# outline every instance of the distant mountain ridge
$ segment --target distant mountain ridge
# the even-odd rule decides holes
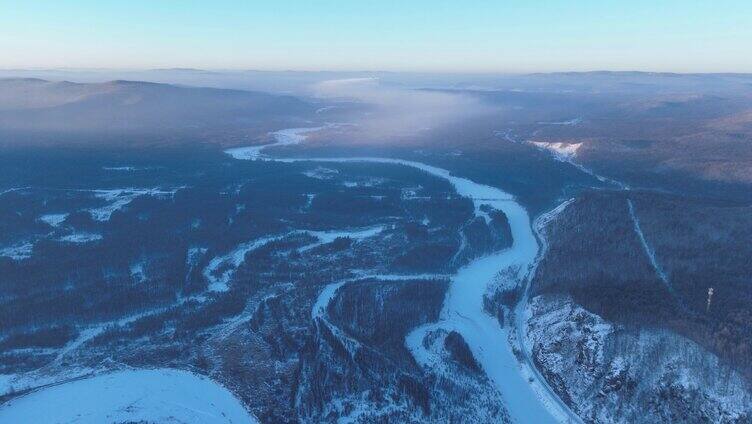
[[[35,70],[0,70],[0,77],[32,77],[50,80],[66,80],[82,82],[100,82],[122,79],[205,87],[226,88],[286,94],[307,94],[312,86],[323,81],[354,78],[377,78],[381,84],[412,88],[443,88],[470,89],[482,87],[487,90],[560,91],[633,93],[638,88],[644,94],[653,94],[657,91],[682,92],[721,92],[734,95],[752,90],[752,74],[742,73],[681,73],[638,71],[611,71],[607,70],[535,73],[517,73],[489,72],[472,74],[382,71],[372,70],[352,71],[281,71],[161,68],[139,70],[67,69]]]
[[[300,119],[313,113],[314,106],[298,98],[257,92],[225,89],[190,87],[149,82],[118,80],[101,83],[77,83],[66,81],[50,81],[33,78],[0,79],[0,131],[25,132],[59,132],[63,134],[94,133],[157,133],[172,134],[190,130],[193,135],[206,131],[231,132],[255,127],[261,124],[266,125],[285,119]]]

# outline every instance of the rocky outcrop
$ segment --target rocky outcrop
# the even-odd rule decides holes
[[[724,364],[714,355],[697,344],[670,331],[645,328],[631,329],[611,323],[579,306],[566,296],[543,295],[533,298],[528,310],[526,342],[532,350],[536,365],[562,399],[587,422],[647,423],[662,422],[710,422],[733,423],[749,422],[752,417],[752,396],[746,383],[737,372]]]

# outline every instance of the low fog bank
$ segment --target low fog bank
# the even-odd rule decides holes
[[[346,128],[347,136],[352,143],[369,143],[390,144],[411,139],[440,128],[476,118],[501,113],[501,108],[484,102],[476,96],[460,92],[413,89],[384,84],[376,77],[327,80],[314,85],[311,90],[313,95],[332,104],[329,108],[334,111],[339,108],[348,109],[353,112],[341,116],[348,120]]]
[[[227,146],[263,143],[272,131],[292,127],[312,127],[329,124],[342,124],[328,127],[336,130],[324,135],[336,144],[394,144],[418,137],[426,137],[431,131],[479,117],[497,114],[503,108],[484,101],[476,94],[454,90],[437,90],[413,88],[398,84],[386,83],[375,77],[359,77],[318,80],[296,75],[298,86],[295,95],[222,88],[211,88],[128,80],[85,83],[34,78],[0,78],[0,144],[38,143],[49,144],[50,135],[60,144],[65,144],[62,140],[79,137],[84,144],[91,142],[83,136],[107,136],[109,140],[129,137],[135,143],[144,136],[172,144],[199,141]],[[178,73],[196,75],[199,71],[174,71]]]

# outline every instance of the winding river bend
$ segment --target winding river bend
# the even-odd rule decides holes
[[[285,162],[361,162],[397,164],[418,169],[450,182],[460,196],[467,197],[473,201],[477,215],[482,216],[481,207],[485,205],[500,211],[507,216],[513,239],[512,247],[475,259],[458,271],[452,278],[438,322],[415,328],[406,339],[406,345],[418,363],[425,367],[438,365],[439,359],[425,348],[422,340],[428,332],[440,329],[458,331],[466,341],[476,359],[490,380],[501,394],[510,415],[517,422],[546,423],[578,420],[534,370],[533,364],[528,363],[529,370],[522,368],[513,353],[508,340],[509,333],[514,328],[502,327],[496,318],[486,313],[483,307],[483,297],[499,271],[509,270],[510,284],[523,284],[537,257],[539,246],[527,212],[511,195],[498,188],[476,183],[470,180],[454,176],[447,170],[418,162],[391,158],[369,157],[327,158],[274,158],[262,155],[261,150],[276,145],[289,145],[304,141],[306,133],[315,131],[320,128],[302,128],[281,131],[275,134],[278,142],[270,145],[231,149],[225,152],[237,159],[255,159]]]

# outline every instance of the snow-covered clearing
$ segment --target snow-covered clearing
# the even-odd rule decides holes
[[[80,232],[79,233],[75,233],[64,236],[58,239],[58,241],[69,243],[76,243],[78,244],[83,243],[87,243],[97,241],[103,238],[100,234]]]
[[[100,221],[108,221],[111,217],[113,213],[121,209],[129,204],[139,196],[148,195],[160,198],[164,198],[174,195],[177,190],[173,190],[167,191],[156,188],[141,189],[129,188],[123,189],[97,190],[92,190],[95,197],[107,201],[106,205],[88,210],[93,219]]]
[[[30,242],[21,242],[16,244],[2,248],[0,248],[0,257],[7,257],[16,261],[26,259],[31,257],[33,252],[34,244]]]
[[[58,372],[50,373],[46,372],[46,368],[44,367],[27,373],[17,374],[0,374],[0,395],[6,395],[22,391],[33,390],[71,380],[90,376],[99,371],[105,371],[104,369],[100,370],[95,370],[90,368],[70,367],[63,368]]]
[[[308,170],[302,173],[306,176],[310,178],[322,180],[328,180],[332,178],[340,172],[336,170],[319,166],[312,170]]]
[[[556,160],[570,164],[585,173],[595,178],[600,182],[615,185],[618,189],[625,190],[629,190],[629,186],[624,183],[598,174],[589,168],[584,166],[579,163],[575,162],[576,155],[581,147],[582,143],[575,143],[571,144],[563,143],[550,143],[529,141],[528,143],[537,147],[540,149],[549,151]]]
[[[131,277],[136,283],[141,283],[147,280],[146,269],[146,261],[140,261],[130,265],[129,269]]]
[[[166,369],[149,370],[125,370],[71,381],[42,389],[12,400],[0,407],[0,423],[59,423],[94,424],[116,422],[150,422],[192,424],[210,423],[244,424],[258,422],[229,391],[209,378],[185,371]]]
[[[39,220],[53,227],[58,227],[61,223],[65,221],[69,214],[67,213],[61,213],[57,214],[48,214],[40,216]]]
[[[367,238],[369,238],[379,234],[387,228],[385,225],[378,225],[361,229],[349,230],[316,231],[302,231],[318,239],[317,242],[302,247],[297,250],[301,253],[322,245],[331,243],[339,238],[349,238],[357,242]]]
[[[578,151],[581,147],[583,143],[578,143],[546,142],[529,141],[529,143],[541,149],[549,151],[557,160],[565,162],[571,161],[576,156]]]
[[[601,182],[614,185],[623,190],[628,190],[629,186],[624,183],[603,176],[596,173],[592,170],[576,162],[575,159],[583,143],[567,143],[557,142],[553,143],[547,142],[526,141],[514,138],[510,130],[503,131],[498,130],[493,133],[497,136],[502,136],[508,141],[514,143],[526,143],[532,146],[545,151],[550,152],[553,158],[558,161],[568,163],[583,172],[591,176]],[[534,136],[541,130],[535,130],[532,135]],[[557,124],[563,125],[562,122]],[[551,124],[557,123],[547,123]]]

